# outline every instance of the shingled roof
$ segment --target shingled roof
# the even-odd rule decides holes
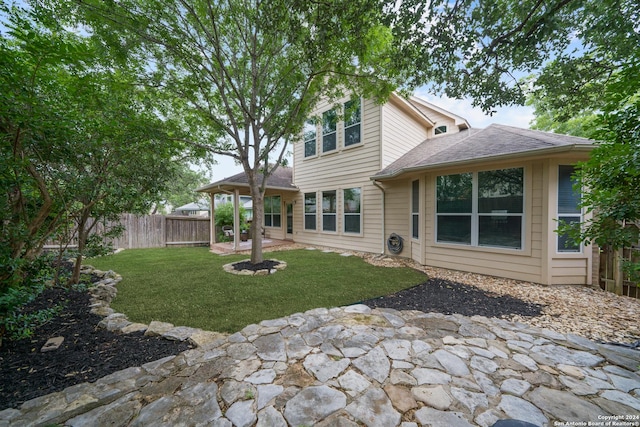
[[[227,191],[237,187],[249,187],[247,176],[244,172],[242,172],[232,176],[199,188],[195,191],[202,192],[216,192],[216,190]],[[294,186],[292,182],[293,170],[289,167],[279,167],[268,179],[266,189],[282,189],[290,191],[297,191],[297,187]],[[263,175],[259,175],[260,183],[262,183]]]
[[[370,178],[376,180],[393,178],[406,172],[438,168],[481,161],[486,161],[517,156],[524,157],[547,153],[577,150],[590,150],[595,147],[595,142],[589,139],[519,128],[495,124],[483,129],[469,129],[453,134],[426,140],[384,169]]]

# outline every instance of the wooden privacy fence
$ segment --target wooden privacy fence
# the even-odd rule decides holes
[[[616,250],[606,246],[601,248],[600,255],[600,287],[605,290],[618,294],[640,299],[640,289],[637,283],[631,281],[629,276],[624,272],[622,267],[623,261],[640,262],[640,246],[634,246]]]
[[[120,225],[124,228],[123,234],[117,238],[106,238],[105,241],[112,244],[114,249],[150,248],[173,246],[209,246],[210,233],[210,218],[187,216],[141,215],[123,214],[118,221],[107,223],[106,227],[102,224],[96,225],[91,234],[103,235],[104,231]],[[49,249],[56,249],[60,243],[50,240],[44,248]],[[73,238],[68,247],[77,248],[77,239]]]
[[[186,216],[147,215],[141,216],[130,214],[123,214],[119,224],[123,226],[125,230],[121,236],[112,240],[114,248],[128,249],[137,248],[148,248],[172,246],[205,246],[209,244],[210,234],[210,222],[209,218]]]

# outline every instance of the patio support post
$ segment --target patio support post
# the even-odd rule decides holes
[[[210,199],[210,213],[211,211],[210,218],[210,248],[213,248],[213,244],[216,243],[215,217],[215,194],[213,193],[209,193]]]
[[[239,205],[239,191],[236,187],[234,190],[234,219],[233,223],[234,231],[234,237],[233,250],[235,251],[239,248],[240,230]]]

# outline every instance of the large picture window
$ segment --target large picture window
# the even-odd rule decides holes
[[[574,166],[568,165],[560,165],[558,177],[558,203],[557,207],[558,215],[558,221],[566,223],[578,223],[582,222],[582,213],[580,205],[581,199],[581,193],[574,188],[575,181],[572,176],[575,170]],[[572,241],[567,235],[558,235],[557,246],[558,252],[580,252],[580,244]]]
[[[309,120],[305,122],[303,131],[304,139],[304,157],[310,157],[316,155],[316,138],[317,130],[316,125],[313,121]]]
[[[344,233],[361,233],[361,189],[358,188],[343,189],[343,197]]]
[[[336,150],[337,146],[337,135],[336,131],[337,127],[337,114],[334,108],[323,113],[323,117],[322,130],[323,131],[322,148],[323,153],[326,152]]]
[[[344,104],[344,146],[348,146],[360,143],[361,141],[361,102],[359,98],[354,100],[349,101]]]
[[[264,225],[268,227],[281,227],[281,200],[280,196],[264,196]]]
[[[337,210],[336,212],[337,202],[336,191],[335,190],[331,191],[326,191],[322,192],[322,231],[331,231],[335,232],[336,228]]]
[[[317,220],[316,216],[317,214],[317,198],[316,193],[304,193],[304,230],[316,230],[316,226]]]
[[[524,191],[524,175],[522,167],[499,170],[441,176],[437,177],[437,242],[444,242],[480,246],[522,249],[523,245]]]

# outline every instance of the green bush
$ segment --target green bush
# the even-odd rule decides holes
[[[233,225],[233,220],[234,208],[232,203],[224,203],[215,208],[215,224],[218,226],[229,226]],[[246,223],[246,211],[244,207],[240,206],[239,211],[241,221],[241,225]]]
[[[37,297],[49,286],[53,286],[56,275],[56,257],[52,254],[45,254],[28,263],[23,269],[21,281],[13,284],[5,289],[0,294],[0,346],[3,339],[16,340],[30,337],[38,326],[46,322],[59,313],[62,307],[58,304],[52,308],[44,309],[31,313],[24,313],[23,308]],[[69,272],[59,272],[58,282]]]

